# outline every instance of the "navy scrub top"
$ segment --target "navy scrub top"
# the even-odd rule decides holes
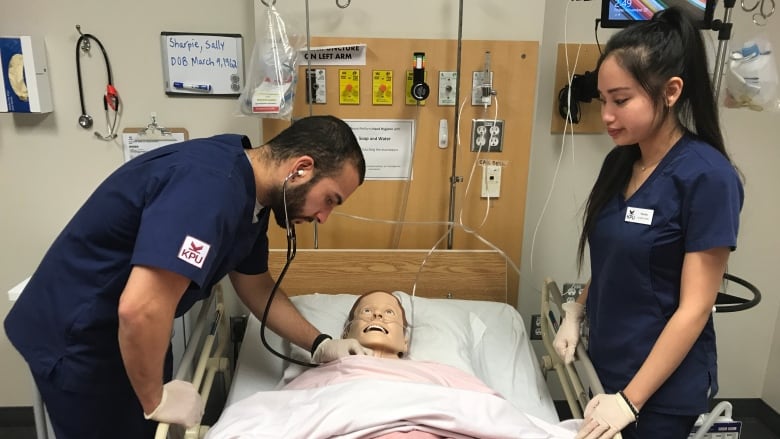
[[[241,135],[220,135],[170,145],[147,152],[122,165],[98,187],[55,240],[7,317],[5,327],[8,337],[25,358],[36,375],[50,380],[61,389],[82,392],[99,392],[120,377],[126,378],[117,340],[119,299],[134,264],[156,267],[182,274],[192,280],[177,308],[176,315],[180,316],[196,302],[208,296],[213,285],[233,270],[248,274],[267,272],[267,232],[269,209],[255,217],[256,195],[254,174],[244,150],[251,147],[249,140]]]
[[[641,187],[627,201],[621,192],[601,210],[589,239],[592,276],[586,304],[589,321],[589,353],[606,392],[613,393],[624,388],[639,369],[666,324],[679,305],[682,265],[685,254],[720,247],[736,248],[740,212],[744,196],[739,176],[731,163],[714,148],[688,134],[682,137],[663,159]],[[648,401],[644,407],[661,413],[695,415],[709,411],[708,398],[717,392],[716,346],[712,317],[679,367]]]

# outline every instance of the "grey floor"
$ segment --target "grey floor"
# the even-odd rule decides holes
[[[778,434],[773,433],[770,429],[759,420],[755,418],[743,418],[742,431],[740,439],[779,439]]]

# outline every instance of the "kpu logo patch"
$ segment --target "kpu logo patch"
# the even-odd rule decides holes
[[[186,236],[178,254],[178,258],[190,264],[199,268],[202,268],[204,262],[210,249],[210,245],[191,236]]]

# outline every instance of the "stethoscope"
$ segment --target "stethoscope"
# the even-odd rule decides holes
[[[272,301],[285,275],[290,264],[295,257],[297,248],[295,229],[294,225],[290,220],[288,215],[286,195],[288,181],[293,177],[303,175],[303,171],[297,171],[289,174],[285,179],[282,186],[282,191],[284,208],[286,231],[287,244],[286,263],[280,272],[274,285],[270,293],[261,322],[261,329],[260,331],[262,344],[273,354],[282,359],[301,366],[310,367],[314,367],[319,366],[316,364],[297,360],[278,352],[270,346],[265,337],[265,331],[267,318],[269,314]]]
[[[107,53],[101,42],[94,36],[90,34],[81,32],[80,25],[75,26],[80,35],[76,43],[76,60],[79,95],[81,107],[81,114],[78,120],[79,125],[85,129],[90,129],[93,124],[93,119],[86,111],[84,100],[83,85],[82,79],[80,57],[80,51],[89,54],[91,48],[91,44],[90,40],[94,41],[100,48],[104,59],[108,80],[106,88],[106,92],[103,97],[103,103],[106,119],[108,134],[104,135],[96,131],[94,132],[95,136],[103,140],[111,140],[117,137],[116,130],[120,103],[117,91],[113,84],[113,80],[111,67]],[[109,115],[109,109],[113,111],[114,116],[112,121]]]
[[[746,6],[745,0],[741,0],[741,7],[746,12],[751,12],[756,11],[752,17],[754,24],[761,26],[765,26],[769,17],[773,15],[775,11],[775,0],[758,0],[750,7]],[[766,9],[767,3],[769,10]]]

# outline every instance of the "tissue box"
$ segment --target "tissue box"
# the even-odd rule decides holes
[[[0,37],[0,95],[0,112],[39,113],[47,113],[53,110],[52,105],[50,83],[45,50],[43,39],[26,36],[18,36],[14,37]]]

